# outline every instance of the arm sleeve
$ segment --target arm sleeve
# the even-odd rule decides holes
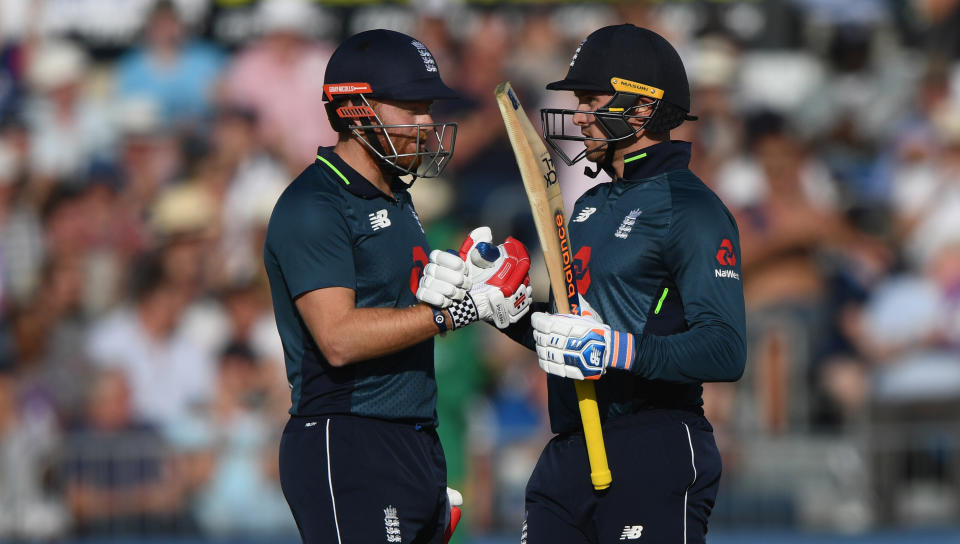
[[[676,206],[670,229],[664,241],[663,256],[664,264],[677,286],[681,296],[688,330],[667,337],[643,333],[637,338],[636,359],[632,371],[646,378],[678,383],[691,383],[721,381],[736,381],[743,373],[746,357],[745,314],[740,262],[740,243],[735,220],[714,195],[699,193],[700,198],[692,205]]]
[[[553,311],[550,304],[545,302],[534,302],[525,316],[516,323],[511,325],[501,331],[515,341],[531,350],[536,350],[536,344],[533,335],[533,329],[531,323],[531,315],[535,312],[549,312]]]
[[[309,291],[327,287],[342,287],[356,289],[356,280],[352,240],[347,222],[335,204],[321,199],[288,201],[282,216],[282,220],[277,222],[278,229],[269,233],[268,243],[276,258],[291,296],[295,298]]]

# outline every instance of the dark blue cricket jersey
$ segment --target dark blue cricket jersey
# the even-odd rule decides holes
[[[594,186],[577,200],[568,225],[579,292],[612,329],[635,334],[635,359],[629,371],[613,369],[596,382],[601,418],[608,421],[624,414],[655,408],[674,408],[700,411],[703,382],[737,380],[745,365],[745,314],[741,275],[739,234],[735,220],[718,197],[689,170],[690,143],[675,141],[660,143],[626,155],[623,179]],[[549,374],[548,381],[551,429],[558,433],[581,428],[573,381]],[[520,329],[509,333],[532,349],[534,344],[529,330]]]
[[[385,356],[340,367],[331,366],[317,346],[293,300],[308,291],[328,287],[344,287],[355,290],[357,308],[381,307],[402,308],[417,304],[415,292],[430,249],[407,190],[401,190],[388,197],[338,157],[330,148],[319,148],[316,162],[305,169],[283,192],[273,210],[267,230],[264,255],[278,329],[281,336],[292,400],[291,415],[303,416],[350,414],[436,426],[436,390],[432,339]]]

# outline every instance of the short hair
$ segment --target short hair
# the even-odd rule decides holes
[[[656,110],[644,127],[646,132],[655,134],[666,133],[679,126],[686,120],[687,112],[675,105],[667,101],[661,100]]]

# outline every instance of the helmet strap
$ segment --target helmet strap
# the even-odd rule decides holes
[[[606,171],[612,178],[614,172],[612,164],[613,158],[615,151],[615,147],[607,143],[603,159],[597,162],[596,168],[592,170],[589,166],[585,166],[584,170],[584,174],[590,178],[595,179],[601,171]]]

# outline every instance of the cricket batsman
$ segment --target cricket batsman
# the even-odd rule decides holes
[[[456,123],[435,123],[429,111],[432,101],[456,96],[441,80],[435,58],[421,42],[405,34],[381,29],[360,33],[345,40],[332,55],[324,75],[324,95],[329,121],[340,137],[334,147],[320,147],[314,160],[287,188],[276,203],[267,228],[264,257],[278,329],[282,340],[292,404],[280,444],[280,483],[305,544],[440,543],[448,538],[457,517],[455,492],[448,495],[444,454],[435,429],[437,425],[433,337],[483,319],[504,328],[528,314],[530,302],[527,250],[515,239],[494,247],[488,228],[475,229],[476,237],[461,256],[430,250],[407,188],[415,179],[437,177],[451,160],[456,136]]]
[[[525,544],[637,542],[643,544],[703,543],[721,475],[721,461],[711,427],[702,410],[702,382],[737,381],[745,366],[745,319],[738,226],[720,199],[688,168],[692,144],[670,139],[670,130],[692,119],[687,75],[678,53],[664,38],[651,30],[625,24],[601,28],[588,36],[574,52],[566,78],[547,84],[547,90],[571,92],[577,109],[544,109],[541,113],[545,139],[568,166],[584,159],[597,165],[591,173],[606,172],[613,181],[595,186],[578,199],[570,217],[569,233],[582,315],[532,314],[529,327],[522,322],[508,330],[512,336],[536,351],[541,368],[547,373],[551,427],[556,436],[546,445],[526,488]],[[595,380],[607,454],[613,481],[608,491],[594,492],[589,476],[587,455],[572,380]],[[559,144],[563,141],[583,142],[583,149],[571,159]]]

